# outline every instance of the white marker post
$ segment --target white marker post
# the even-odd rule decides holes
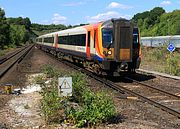
[[[60,84],[58,84],[59,94],[61,96],[72,96],[72,77],[61,77],[58,79],[58,83]]]

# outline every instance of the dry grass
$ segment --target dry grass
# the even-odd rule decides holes
[[[175,75],[180,76],[180,51],[178,50],[174,51],[176,52],[171,53],[167,50],[167,46],[162,46],[164,47],[156,48],[142,48],[142,55],[143,53],[142,59],[141,68],[144,69],[156,71],[165,73]]]

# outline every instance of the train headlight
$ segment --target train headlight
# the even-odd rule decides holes
[[[111,55],[112,53],[112,51],[110,49],[108,52],[108,55]]]

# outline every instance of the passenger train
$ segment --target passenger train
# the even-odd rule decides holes
[[[37,37],[36,41],[38,47],[45,51],[50,53],[58,57],[58,58],[71,60],[72,62],[81,63],[86,68],[100,75],[121,75],[122,73],[126,73],[134,71],[139,68],[141,59],[140,40],[140,35],[138,27],[128,20],[124,19],[112,19],[106,21],[74,28],[60,31],[47,34]]]

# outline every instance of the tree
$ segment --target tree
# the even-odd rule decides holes
[[[23,26],[21,25],[11,25],[10,30],[10,38],[13,45],[18,46],[23,44],[27,41],[29,40],[29,36],[28,32],[25,27],[23,24]]]
[[[152,9],[149,14],[150,24],[152,25],[156,24],[155,23],[162,14],[166,12],[165,11],[162,7],[156,7]]]
[[[25,28],[30,31],[31,23],[30,19],[27,17],[23,19],[23,25],[25,25]]]
[[[149,11],[146,11],[142,13],[137,13],[137,14],[132,17],[134,18],[132,18],[134,22],[138,22],[138,19],[142,19],[143,20],[148,17],[149,17]]]
[[[9,45],[9,39],[8,41],[9,37],[9,24],[7,24],[5,16],[5,14],[4,10],[0,8],[0,49],[3,49],[4,47]]]

